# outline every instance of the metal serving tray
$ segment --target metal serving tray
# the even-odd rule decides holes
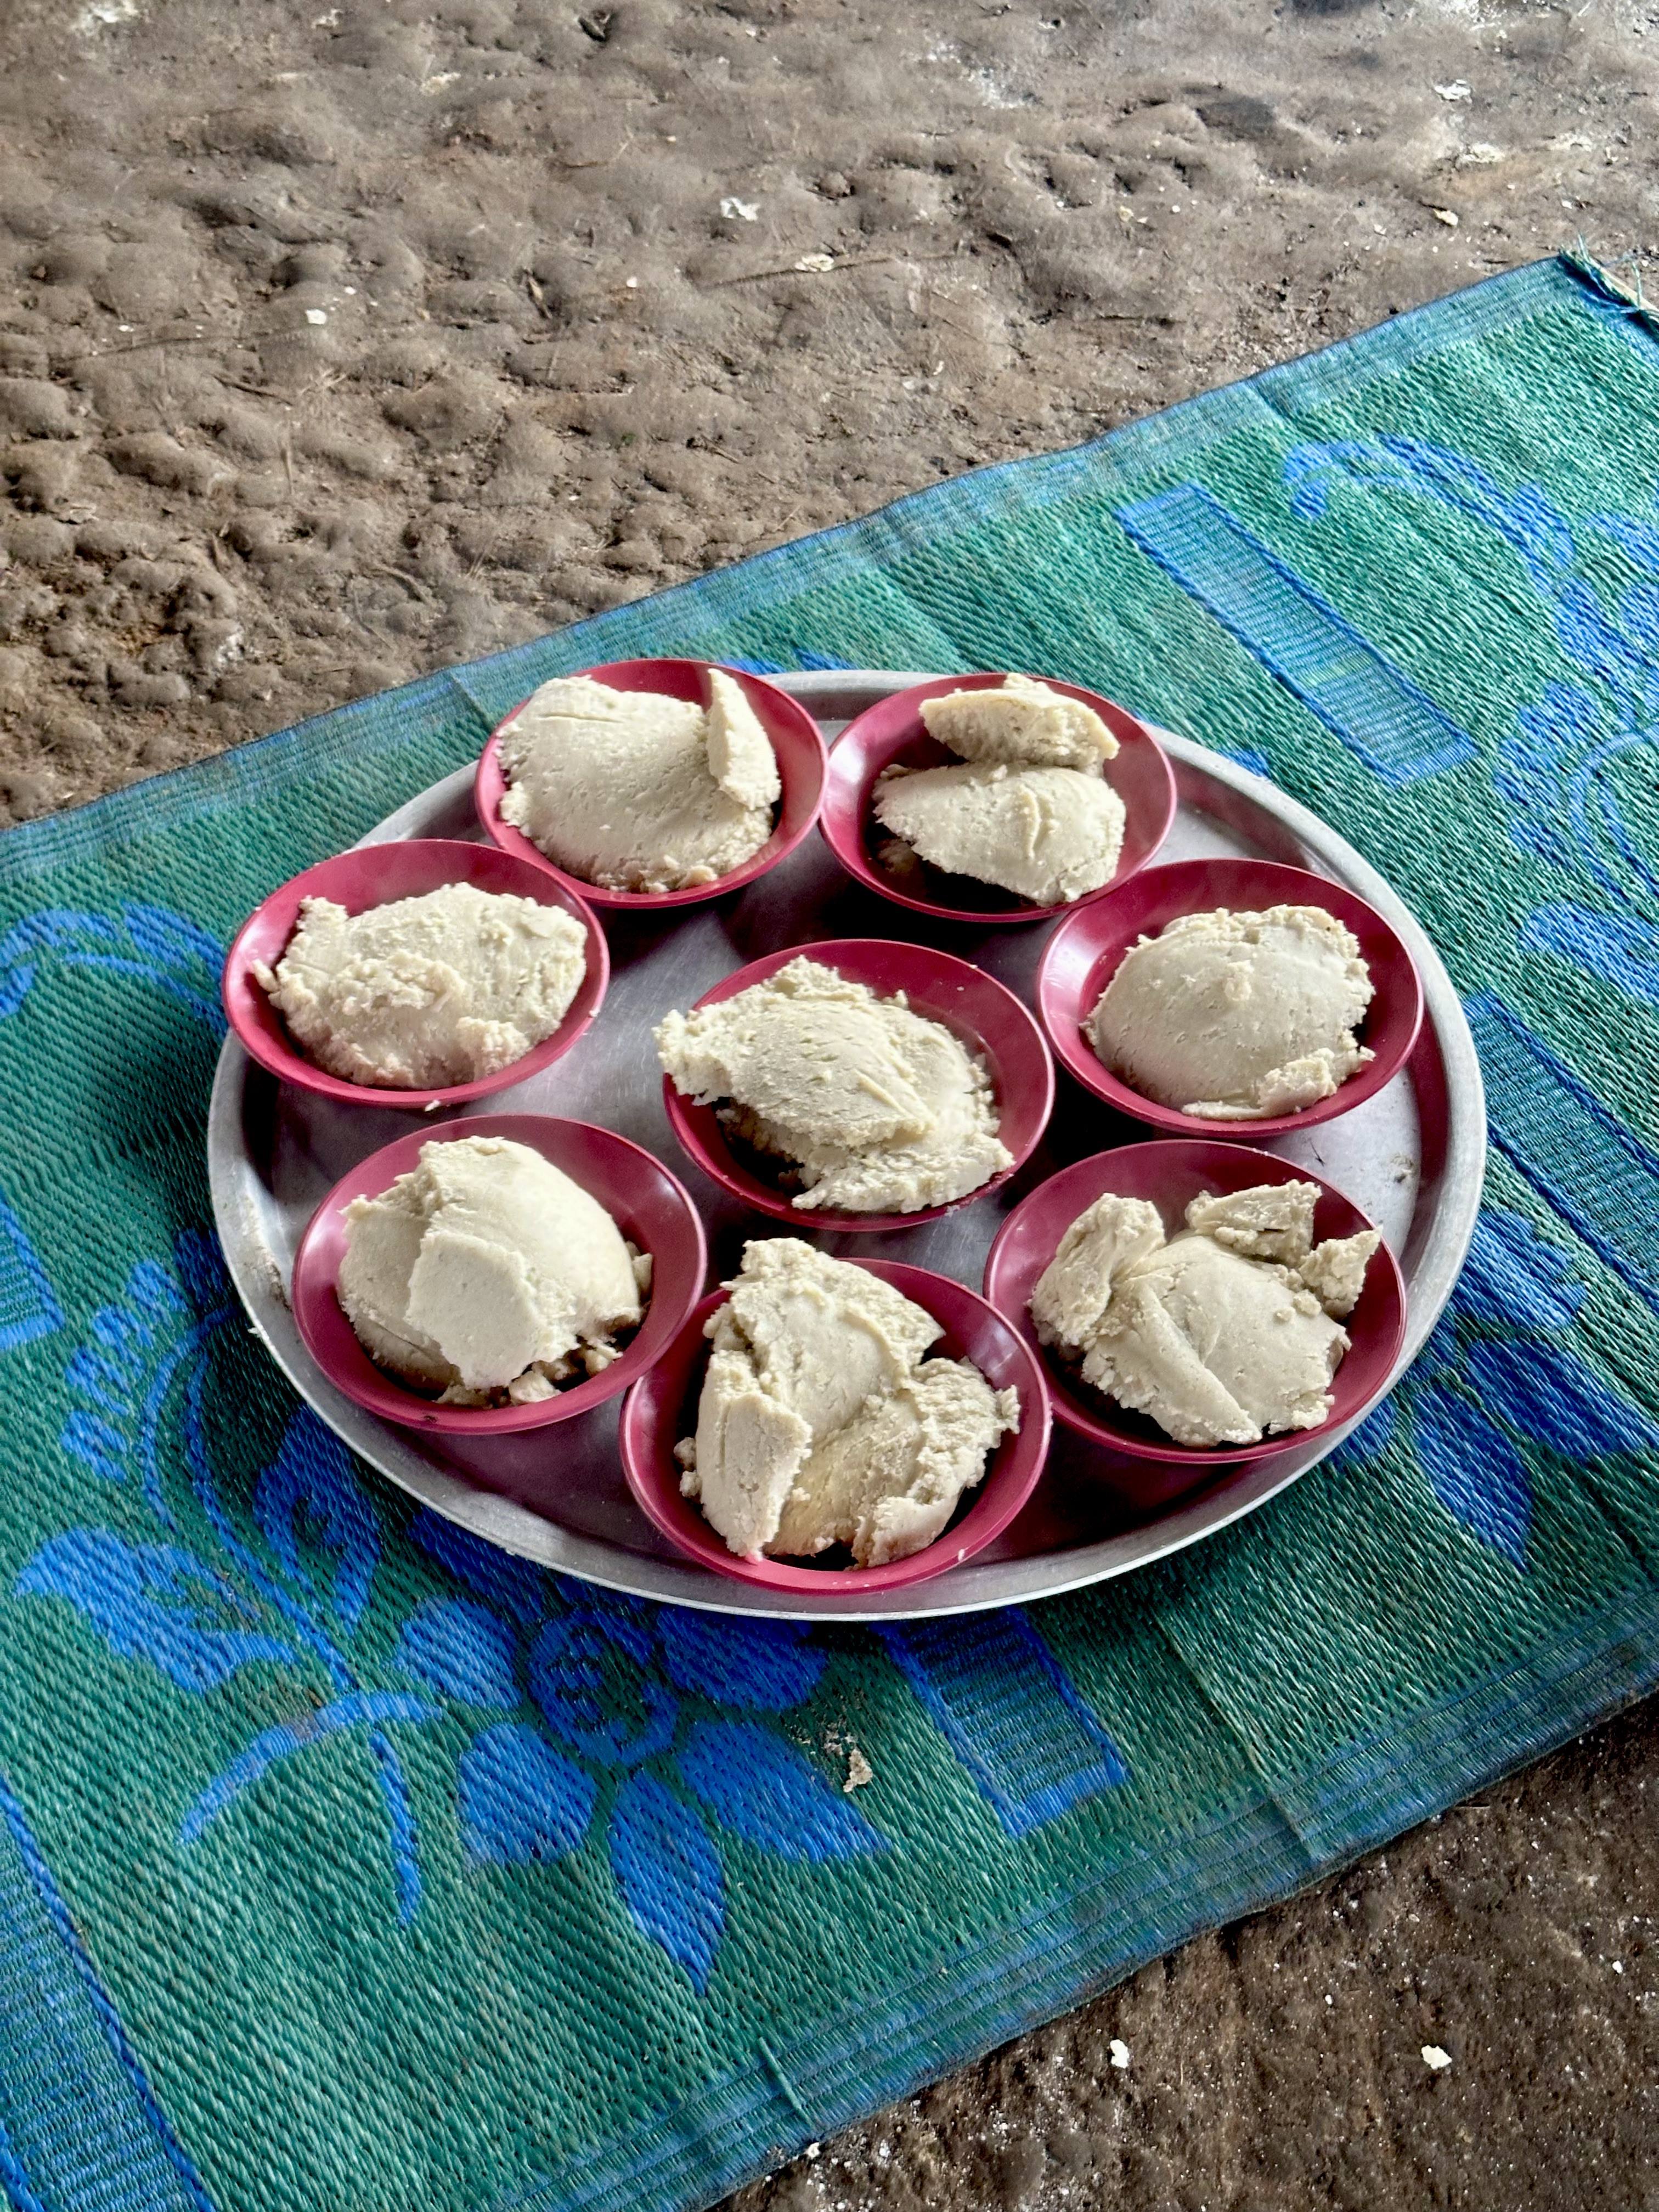
[[[489,1442],[436,1438],[389,1425],[356,1407],[327,1381],[301,1343],[287,1301],[294,1253],[314,1206],[349,1166],[412,1127],[409,1113],[339,1105],[276,1082],[231,1037],[223,1047],[211,1100],[208,1146],[214,1212],[233,1279],[271,1355],[320,1418],[366,1461],[432,1510],[499,1546],[561,1572],[643,1597],[726,1612],[810,1619],[886,1620],[960,1613],[1048,1596],[1122,1574],[1206,1537],[1255,1509],[1318,1463],[1345,1431],[1228,1469],[1150,1517],[1133,1515],[1102,1481],[1099,1458],[1058,1425],[1047,1471],[1029,1506],[995,1546],[963,1567],[886,1597],[838,1598],[830,1571],[823,1595],[795,1599],[712,1574],[678,1555],[633,1505],[617,1460],[616,1401],[579,1420]],[[1385,915],[1412,951],[1425,985],[1427,1015],[1412,1062],[1387,1087],[1351,1113],[1264,1147],[1319,1170],[1380,1224],[1407,1276],[1410,1314],[1401,1367],[1417,1354],[1450,1295],[1473,1233],[1485,1164],[1486,1126],[1480,1066],[1455,989],[1422,929],[1387,883],[1320,818],[1247,770],[1177,736],[1158,732],[1176,768],[1181,807],[1160,860],[1236,853],[1296,864],[1344,882]],[[650,1028],[669,1008],[685,1008],[727,972],[780,945],[852,936],[916,938],[971,958],[1030,1001],[1049,925],[980,930],[933,921],[863,890],[814,837],[769,874],[732,897],[652,917],[601,909],[613,959],[610,991],[594,1029],[563,1060],[486,1102],[489,1111],[543,1112],[607,1124],[649,1148],[680,1175],[703,1212],[716,1273],[733,1273],[746,1236],[789,1233],[786,1225],[748,1212],[680,1155],[665,1121]],[[1072,1160],[1146,1134],[1062,1076],[1054,1117],[1035,1157],[1008,1186],[939,1220],[895,1234],[819,1237],[832,1254],[902,1258],[979,1285],[988,1246],[1006,1213],[1036,1183]],[[777,678],[817,717],[828,738],[876,699],[925,678],[886,672],[842,672]],[[386,818],[366,842],[416,836],[477,837],[470,769],[446,778]]]

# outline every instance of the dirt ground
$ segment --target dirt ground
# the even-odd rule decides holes
[[[582,9],[536,0],[0,0],[0,818],[26,818],[271,730],[341,700],[517,641],[987,461],[1070,443],[1577,239],[1636,274],[1659,243],[1653,158],[1659,0],[628,0]],[[1114,2205],[1253,2212],[1307,2205],[1658,2206],[1659,1963],[1650,1780],[1659,1799],[1659,1724],[1640,1713],[1295,1904],[1207,1941],[734,2200],[748,2212],[830,2207]]]
[[[730,2201],[726,2212],[1623,2212],[1659,2205],[1659,1891],[1652,1838],[1659,1802],[1659,1722],[1650,1705],[1282,1907],[1193,1942],[1106,1996],[855,2129]],[[1425,2045],[1451,2062],[1431,2069]]]

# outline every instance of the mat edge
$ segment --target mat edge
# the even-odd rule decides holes
[[[903,2023],[908,2063],[848,2092],[835,2083],[850,2059],[869,2057],[869,2008],[857,2011],[851,2038],[817,2057],[780,2054],[795,2103],[780,2093],[776,2058],[706,2091],[699,2100],[651,2115],[629,2140],[642,2152],[678,2138],[666,2157],[629,2159],[622,2148],[602,2164],[585,2156],[578,2185],[533,2185],[489,2202],[479,2212],[701,2212],[733,2190],[787,2163],[806,2142],[835,2133],[1099,1995],[1186,1942],[1308,1889],[1478,1790],[1535,1762],[1659,1688],[1659,1592],[1589,1617],[1597,1625],[1563,1639],[1574,1656],[1552,1665],[1538,1645],[1504,1668],[1419,1711],[1389,1741],[1395,1755],[1422,1749],[1461,1711],[1466,1720],[1439,1760],[1430,1758],[1409,1797],[1392,1800],[1364,1786],[1348,1792],[1346,1815],[1327,1854],[1285,1874],[1273,1865],[1289,1858],[1284,1821],[1265,1795],[1212,1825],[1168,1871],[1125,1901],[1127,1911],[1164,1892],[1190,1898],[1195,1875],[1237,1872],[1243,1829],[1249,1863],[1265,1866],[1262,1880],[1214,1883],[1203,1905],[1159,1923],[1142,1917],[1127,1940],[1103,1948],[1097,1923],[1062,1931],[1048,1947],[1006,1946],[973,1979],[1004,1984],[1025,1966],[1023,2001],[999,2010],[983,2006],[963,2033],[928,2039],[927,2057],[914,2059],[921,2021]],[[1483,1758],[1467,1734],[1468,1707],[1496,1699],[1522,1723],[1498,1758]],[[1093,1885],[1050,1902],[1042,1917],[1077,1919]],[[744,2148],[712,2166],[703,2154],[711,2140],[730,2143],[738,2127],[745,2129]],[[1307,1778],[1340,1767],[1376,1739],[1358,1737]],[[954,1984],[937,1994],[933,2017],[963,2018]],[[707,2111],[708,2119],[691,2134],[679,2116]],[[815,2125],[804,2131],[799,2108],[813,2111]]]

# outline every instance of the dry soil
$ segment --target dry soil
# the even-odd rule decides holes
[[[1576,239],[1639,276],[1655,226],[1659,1],[1039,0],[620,0],[607,8],[504,0],[0,0],[0,819],[38,815],[852,515],[974,464],[1069,443]],[[1659,1960],[1650,1782],[1659,1797],[1659,1727],[1639,1714],[1284,1909],[1191,1946],[1105,1999],[833,2143],[735,2201],[745,2210],[877,2206],[1207,2208],[1658,2206]]]

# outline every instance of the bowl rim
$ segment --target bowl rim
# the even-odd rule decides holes
[[[411,1132],[368,1155],[337,1181],[316,1207],[296,1249],[289,1303],[306,1349],[331,1384],[357,1405],[398,1426],[459,1437],[501,1436],[555,1425],[586,1413],[630,1388],[672,1347],[689,1313],[702,1297],[708,1271],[707,1237],[699,1211],[678,1178],[647,1148],[600,1124],[553,1115],[498,1114],[467,1117]],[[337,1301],[338,1255],[331,1261],[320,1250],[347,1204],[358,1195],[378,1195],[416,1164],[423,1144],[477,1136],[501,1135],[546,1153],[535,1135],[552,1125],[613,1150],[635,1169],[644,1161],[661,1181],[662,1194],[689,1227],[697,1266],[677,1290],[664,1285],[656,1249],[648,1247],[653,1264],[649,1302],[639,1328],[616,1360],[599,1373],[541,1401],[497,1407],[445,1407],[422,1396],[377,1368],[356,1337]],[[366,1374],[343,1370],[313,1325],[313,1298],[332,1299],[342,1324],[362,1355]],[[647,1358],[636,1356],[647,1342],[654,1346]]]
[[[828,939],[773,951],[722,977],[686,1010],[692,1013],[763,981],[797,957],[813,959],[828,967],[837,967],[833,955],[867,946],[899,950],[961,973],[976,989],[989,986],[1017,1012],[1039,1050],[1042,1070],[1041,1110],[1032,1134],[1008,1166],[957,1200],[907,1213],[865,1214],[793,1207],[787,1194],[772,1190],[745,1171],[723,1145],[720,1154],[711,1151],[702,1133],[703,1116],[713,1120],[713,1108],[701,1106],[678,1091],[666,1073],[662,1078],[665,1109],[674,1136],[689,1158],[722,1188],[753,1210],[793,1224],[802,1232],[870,1234],[907,1229],[945,1216],[993,1194],[1022,1170],[1041,1141],[1053,1112],[1056,1087],[1054,1058],[1042,1025],[1018,995],[972,961],[910,940],[860,938]],[[928,1008],[913,1008],[951,1030],[989,1064],[986,1043],[976,1031],[965,1040],[961,1026],[946,1014]]]
[[[1017,1316],[1000,1301],[1004,1254],[1013,1240],[1023,1216],[1056,1184],[1072,1178],[1088,1182],[1101,1164],[1124,1153],[1200,1144],[1206,1149],[1224,1140],[1208,1137],[1147,1140],[1109,1148],[1059,1170],[1026,1195],[1005,1219],[990,1247],[982,1277],[983,1293],[1041,1360],[1055,1419],[1094,1444],[1127,1457],[1164,1466],[1222,1471],[1296,1448],[1363,1419],[1393,1387],[1407,1329],[1409,1297],[1397,1256],[1383,1237],[1368,1264],[1383,1260],[1390,1316],[1377,1340],[1389,1347],[1383,1378],[1357,1407],[1338,1408],[1314,1428],[1273,1433],[1248,1445],[1185,1446],[1169,1437],[1158,1442],[1127,1433],[1091,1411],[1088,1402],[1037,1338],[1026,1301]],[[1228,1144],[1227,1152],[1265,1170],[1258,1179],[1264,1182],[1305,1181],[1319,1186],[1322,1201],[1329,1197],[1350,1210],[1366,1228],[1378,1227],[1347,1194],[1317,1170],[1251,1146]],[[1079,1205],[1073,1220],[1112,1185],[1105,1183]]]
[[[608,944],[596,913],[571,884],[549,881],[544,871],[532,871],[503,848],[462,838],[412,838],[351,847],[326,857],[276,887],[246,916],[229,945],[221,974],[220,1000],[231,1030],[253,1060],[278,1079],[343,1103],[413,1111],[466,1104],[512,1086],[552,1065],[574,1047],[598,1016],[608,991],[611,965]],[[428,887],[471,880],[465,869],[485,855],[491,868],[505,863],[519,872],[516,894],[568,913],[582,925],[586,937],[585,975],[559,1027],[503,1069],[465,1084],[427,1089],[362,1085],[334,1075],[307,1059],[289,1038],[285,1024],[253,975],[250,943],[278,902],[292,902],[293,912],[278,958],[292,939],[302,898],[331,896],[328,879],[349,865],[365,866],[369,856],[438,849],[456,856],[456,872]],[[378,905],[427,894],[400,890]],[[347,909],[354,914],[375,910],[371,905]]]
[[[1348,886],[1311,870],[1248,855],[1217,854],[1158,863],[1135,878],[1139,896],[1158,875],[1221,870],[1247,872],[1255,878],[1271,872],[1284,892],[1272,904],[1322,904],[1356,912],[1389,945],[1400,969],[1408,980],[1409,1024],[1403,1040],[1344,1082],[1330,1097],[1293,1113],[1249,1120],[1218,1120],[1170,1109],[1135,1091],[1103,1065],[1083,1034],[1083,1015],[1055,978],[1055,969],[1076,939],[1085,935],[1082,914],[1063,920],[1050,936],[1038,964],[1034,994],[1041,1024],[1060,1064],[1085,1088],[1130,1118],[1173,1135],[1247,1143],[1310,1128],[1348,1113],[1382,1090],[1406,1065],[1416,1046],[1425,1018],[1425,997],[1422,978],[1410,950],[1383,915]],[[1096,975],[1102,955],[1096,953],[1087,969],[1095,1003],[1110,979]],[[1259,897],[1251,906],[1223,899],[1215,902],[1239,912],[1257,911],[1262,903]],[[1361,1042],[1378,1000],[1374,997],[1361,1027]],[[1197,902],[1182,908],[1182,915],[1212,910]],[[1173,913],[1152,933],[1154,936],[1181,916]],[[1131,946],[1126,943],[1112,967],[1113,975]],[[1088,918],[1097,922],[1103,900],[1095,902]]]
[[[659,1453],[670,1409],[652,1403],[651,1383],[691,1345],[684,1387],[672,1410],[675,1425],[684,1412],[707,1322],[731,1297],[730,1286],[722,1283],[700,1300],[663,1356],[629,1391],[619,1425],[619,1449],[629,1492],[654,1528],[684,1554],[731,1578],[771,1589],[863,1595],[932,1580],[983,1551],[1002,1534],[1026,1505],[1044,1473],[1052,1432],[1051,1395],[1044,1365],[1021,1334],[981,1293],[949,1276],[906,1262],[854,1258],[848,1261],[889,1282],[940,1320],[923,1293],[930,1285],[944,1283],[991,1316],[1006,1336],[1016,1376],[1008,1385],[1019,1392],[1022,1419],[1018,1433],[1000,1439],[962,1516],[922,1550],[880,1566],[825,1569],[731,1553],[696,1507],[684,1501],[684,1519],[702,1534],[689,1543],[672,1506],[682,1503],[677,1477],[672,1478],[673,1505],[665,1502],[660,1469],[654,1480],[646,1466],[647,1455],[672,1460],[672,1440]],[[989,1487],[1003,1462],[1019,1462],[1004,1495],[989,1503]],[[979,1515],[983,1516],[967,1545],[957,1540]],[[957,1333],[945,1322],[946,1339]]]
[[[550,875],[593,906],[624,912],[653,913],[703,902],[743,888],[771,872],[802,844],[820,820],[829,776],[829,750],[816,719],[802,702],[754,671],[727,662],[682,656],[644,656],[561,672],[560,679],[585,676],[602,683],[608,673],[655,666],[722,672],[748,688],[759,686],[771,712],[793,727],[799,738],[815,744],[817,786],[806,817],[786,834],[783,820],[792,781],[800,775],[773,745],[782,787],[774,831],[756,854],[739,867],[707,884],[663,893],[635,893],[608,889],[576,876],[552,860],[520,831],[500,817],[500,801],[507,786],[500,759],[500,738],[536,694],[526,694],[495,725],[479,755],[473,775],[473,805],[481,827],[495,846]]]
[[[945,904],[905,891],[873,867],[863,847],[873,786],[879,776],[926,730],[914,731],[899,740],[888,757],[870,767],[864,757],[865,737],[860,727],[878,716],[885,719],[898,704],[920,706],[924,700],[961,690],[994,689],[1006,682],[1010,671],[974,671],[963,674],[928,678],[872,703],[847,724],[832,744],[818,830],[842,866],[865,887],[893,903],[931,917],[977,927],[1024,927],[1048,921],[1096,902],[1139,875],[1157,859],[1174,823],[1180,800],[1174,766],[1150,726],[1108,696],[1058,677],[1036,676],[1036,680],[1096,709],[1123,745],[1145,746],[1163,767],[1162,820],[1145,854],[1126,870],[1120,866],[1108,883],[1073,901],[1044,905],[1022,901],[1006,908],[987,908]],[[845,788],[855,804],[855,823],[849,836],[835,802]],[[849,766],[856,757],[861,763],[855,779]]]

